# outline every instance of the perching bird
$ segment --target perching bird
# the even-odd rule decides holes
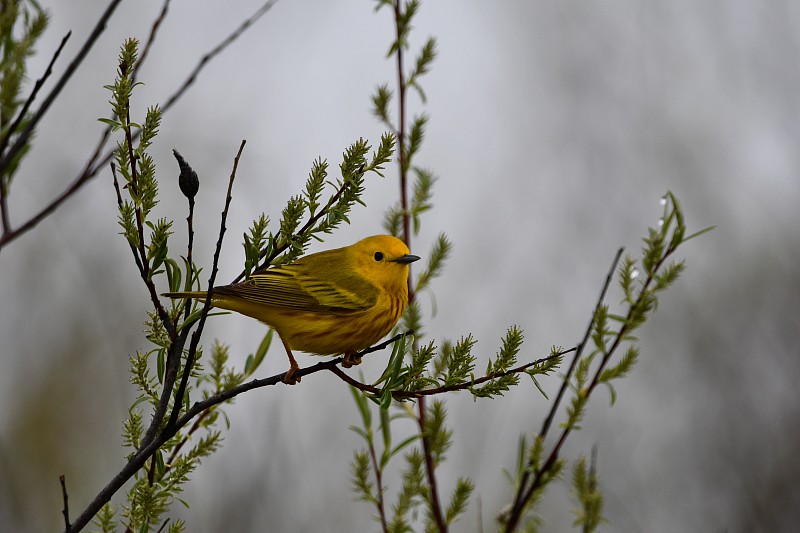
[[[285,346],[290,366],[283,381],[292,384],[301,379],[293,377],[298,367],[291,351],[297,350],[319,355],[344,355],[343,366],[348,367],[362,362],[354,354],[370,346],[389,333],[401,316],[408,304],[408,286],[409,264],[418,259],[399,238],[387,235],[370,236],[350,246],[307,255],[293,263],[255,272],[244,282],[213,288],[212,305],[217,308],[228,309],[257,319],[275,329]],[[173,298],[206,298],[206,291],[165,293]]]

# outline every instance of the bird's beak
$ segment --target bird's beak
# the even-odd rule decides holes
[[[414,262],[420,259],[420,257],[415,255],[407,254],[389,261],[404,264],[409,264]]]

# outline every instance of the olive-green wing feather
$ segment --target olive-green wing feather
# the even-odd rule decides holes
[[[233,296],[253,302],[276,307],[281,307],[304,311],[343,313],[362,311],[370,308],[375,305],[379,292],[375,286],[364,278],[335,264],[337,257],[326,257],[325,252],[300,260],[293,264],[267,269],[254,273],[245,282],[213,289],[216,296]]]

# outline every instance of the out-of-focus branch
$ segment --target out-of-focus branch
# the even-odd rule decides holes
[[[109,126],[103,131],[95,149],[80,174],[70,183],[66,189],[45,206],[27,220],[17,227],[0,235],[0,251],[7,244],[30,230],[51,214],[109,163],[113,157],[115,149],[102,153],[104,148],[110,136],[111,130]],[[203,56],[193,70],[175,92],[169,97],[161,108],[163,113],[168,111],[194,82],[204,67],[217,56],[251,26],[275,4],[278,0],[268,0],[253,15],[244,21],[230,34],[209,52]],[[151,38],[155,35],[162,16],[166,15],[166,4],[151,30]],[[133,133],[133,140],[138,138],[139,130]],[[120,0],[116,0],[111,4],[115,7]],[[144,50],[149,48],[150,41]]]

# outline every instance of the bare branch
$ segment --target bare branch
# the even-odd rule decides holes
[[[59,476],[62,491],[63,509],[62,513],[64,517],[65,530],[69,530],[70,526],[69,514],[68,503],[68,492],[67,492],[65,476],[64,474]]]
[[[43,102],[26,127],[18,136],[15,142],[9,150],[0,161],[0,168],[6,168],[27,142],[34,129],[60,93],[63,88],[86,57],[96,41],[105,30],[108,21],[119,4],[122,0],[111,0],[108,6],[85,43]]]
[[[226,222],[232,197],[232,189],[241,155],[247,141],[243,140],[235,157],[231,174],[229,180],[225,205],[221,217],[220,230],[212,264],[212,270],[209,279],[207,293],[198,325],[192,336],[189,350],[184,368],[182,377],[167,427],[172,426],[176,420],[183,404],[182,400],[187,386],[200,338],[209,312],[211,308],[212,291],[218,271],[218,263],[226,227]]]
[[[113,157],[115,149],[103,153],[103,149],[110,136],[111,130],[108,126],[103,131],[95,149],[80,174],[70,183],[66,189],[29,219],[14,229],[0,235],[0,251],[7,244],[30,230],[51,214],[109,163]],[[176,103],[183,94],[193,83],[202,69],[274,5],[278,0],[269,0],[210,52],[203,56],[196,66],[183,83],[167,100],[161,109],[164,114]],[[155,35],[156,24],[161,17],[160,14],[150,35]],[[132,135],[134,140],[138,138],[139,130]],[[115,4],[121,0],[115,0]]]

